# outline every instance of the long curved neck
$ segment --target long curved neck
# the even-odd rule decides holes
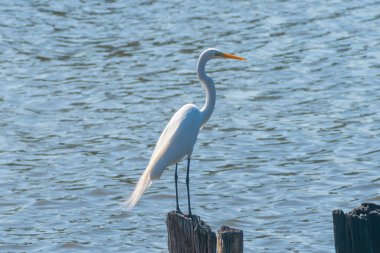
[[[209,119],[210,118],[215,106],[216,96],[216,92],[213,80],[209,77],[207,75],[205,71],[205,67],[206,63],[209,60],[206,58],[201,56],[198,62],[197,69],[198,77],[201,82],[205,88],[206,90],[206,100],[204,105],[200,111],[202,120],[201,122],[201,126],[203,126]]]

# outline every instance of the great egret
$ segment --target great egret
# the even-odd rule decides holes
[[[211,48],[204,51],[200,56],[197,65],[197,71],[198,77],[206,90],[206,101],[202,109],[198,109],[194,104],[187,104],[183,106],[176,112],[167,125],[158,140],[147,167],[141,176],[134,190],[126,204],[128,210],[131,210],[137,203],[146,189],[150,186],[152,180],[159,179],[165,168],[176,163],[175,172],[176,208],[177,212],[180,212],[178,201],[177,174],[177,163],[187,155],[187,168],[186,181],[188,200],[189,215],[191,216],[191,212],[189,186],[189,178],[190,160],[193,149],[195,143],[200,129],[209,119],[214,109],[216,97],[216,93],[213,80],[205,74],[205,66],[208,61],[212,59],[224,58],[228,58],[240,60],[245,60],[247,59],[231,54],[224,53],[214,48]]]

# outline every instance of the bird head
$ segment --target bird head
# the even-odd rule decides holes
[[[209,48],[211,49],[208,49],[202,53],[206,58],[211,59],[229,59],[227,58],[239,60],[243,61],[246,60],[245,58],[231,54],[227,53],[224,53],[219,50],[214,48]]]

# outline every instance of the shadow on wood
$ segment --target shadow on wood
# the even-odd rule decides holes
[[[216,235],[211,229],[205,222],[201,220],[199,216],[194,215],[190,218],[183,215],[174,211],[170,211],[167,216],[168,242],[169,253],[175,253],[179,252],[184,253],[216,253]]]
[[[376,253],[380,252],[380,206],[372,203],[364,203],[359,207],[345,214],[342,210],[333,210],[334,235],[336,253]]]
[[[218,253],[243,253],[243,232],[242,230],[230,228],[226,226],[222,226],[220,230],[218,230],[217,239],[217,245]]]
[[[168,243],[169,253],[233,253],[243,253],[243,233],[241,230],[229,228],[224,226],[218,231],[218,243],[216,235],[206,223],[201,220],[199,216],[193,215],[191,218],[175,211],[168,212],[166,223],[168,232]]]

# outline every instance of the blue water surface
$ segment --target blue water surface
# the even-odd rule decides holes
[[[204,49],[211,47],[246,57],[248,61],[212,61],[206,70],[216,83],[217,93],[216,109],[209,122],[201,131],[192,157],[191,184],[193,211],[216,230],[223,224],[244,230],[245,252],[335,252],[331,212],[337,208],[347,211],[364,202],[380,203],[380,2],[367,0],[361,1],[127,1],[109,0],[81,1],[77,0],[55,1],[3,0],[0,5],[0,252],[167,252],[166,214],[175,208],[174,169],[169,168],[159,181],[154,182],[137,207],[129,213],[119,205],[127,198],[147,164],[156,140],[172,115],[186,102],[203,106],[205,95],[195,73],[197,58]],[[186,211],[185,161],[179,166],[181,207]]]

